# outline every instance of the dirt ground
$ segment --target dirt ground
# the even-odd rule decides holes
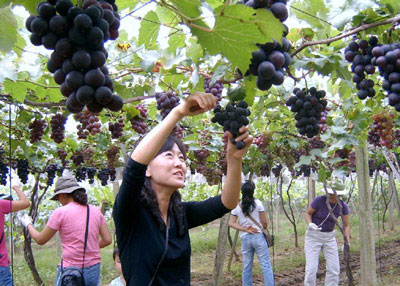
[[[378,281],[379,285],[391,286],[400,285],[399,279],[390,279],[390,276],[400,268],[400,240],[394,240],[396,241],[386,243],[380,250],[377,247],[376,254]],[[290,285],[297,286],[303,285],[304,273],[304,264],[303,266],[295,268],[282,272],[275,272],[274,274],[276,286]],[[359,253],[355,252],[351,253],[350,263],[355,285],[360,285],[359,281],[360,277],[360,258]],[[211,285],[210,279],[212,278],[212,274],[206,274],[192,273],[192,281],[191,285],[196,286]],[[325,269],[325,263],[324,259],[320,259],[319,268],[317,275],[318,285],[324,285]],[[224,280],[223,286],[241,286],[241,281],[239,277],[235,279],[224,274]],[[341,261],[341,268],[340,285],[347,285],[347,279],[344,265]],[[255,276],[253,274],[253,286],[263,286],[263,280],[261,275]]]

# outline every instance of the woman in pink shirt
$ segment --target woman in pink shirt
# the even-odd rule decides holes
[[[11,273],[9,267],[10,262],[7,251],[6,244],[6,240],[4,227],[5,223],[5,214],[12,212],[16,212],[27,208],[30,206],[30,202],[18,185],[13,185],[12,188],[16,193],[18,197],[18,201],[13,201],[6,199],[0,199],[0,285],[7,286],[13,286],[13,281]]]
[[[100,249],[110,244],[112,240],[110,232],[106,224],[104,217],[97,207],[87,204],[87,196],[84,188],[80,187],[73,176],[63,176],[58,179],[55,189],[55,194],[51,200],[57,200],[63,205],[52,213],[47,224],[44,229],[40,232],[35,229],[30,218],[26,216],[21,219],[21,223],[27,228],[31,236],[39,245],[43,245],[49,241],[58,230],[60,237],[63,250],[62,255],[62,265],[63,269],[73,267],[83,269],[83,275],[86,286],[100,286]],[[89,219],[87,245],[84,254],[84,246],[87,216],[88,206],[89,208]],[[55,284],[56,286],[60,285],[60,278],[62,273],[61,264],[57,266],[57,278]]]

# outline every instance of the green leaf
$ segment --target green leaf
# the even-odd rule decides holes
[[[326,180],[327,176],[325,167],[321,164],[320,165],[320,169],[318,171],[318,181],[320,182],[324,182]]]
[[[177,48],[183,47],[185,44],[185,38],[186,38],[184,34],[180,34],[176,33],[174,35],[170,36],[168,42],[169,46],[167,49],[168,52],[173,54],[176,55]]]
[[[261,32],[270,40],[267,41],[272,41],[269,39],[273,39],[278,41],[281,42],[282,36],[285,30],[284,26],[282,24],[269,10],[265,9],[257,9],[256,12],[256,18],[258,26]]]
[[[25,98],[26,94],[26,90],[28,86],[28,84],[21,82],[15,82],[10,80],[6,80],[3,82],[4,86],[5,92],[10,94],[12,97],[18,101],[23,102]]]
[[[297,1],[291,4],[291,14],[294,14],[299,20],[303,20],[307,22],[315,28],[323,28],[330,24],[328,24],[322,20],[326,20],[327,13],[330,11],[327,9],[323,0],[306,0],[304,1]],[[302,12],[306,11],[307,13]]]
[[[200,6],[201,8],[201,2],[198,0],[171,0],[175,7],[186,16],[190,18],[195,18],[199,16],[200,16],[201,12],[199,8]]]
[[[123,10],[127,8],[131,8],[135,7],[139,0],[116,0],[116,3],[114,3],[118,6],[118,10],[120,11]]]
[[[0,10],[0,24],[1,22],[0,29],[0,50],[7,52],[11,51],[17,41],[17,34],[18,34],[17,30],[18,26],[17,21],[15,17],[10,8],[11,7],[5,7],[1,9]]]
[[[12,1],[7,1],[13,3],[13,5],[19,5],[23,6],[27,9],[30,14],[34,14],[37,15],[36,9],[37,5],[41,2],[43,2],[43,0],[14,0]]]
[[[197,36],[201,45],[208,50],[210,54],[222,54],[235,66],[239,67],[242,71],[246,71],[249,65],[252,52],[258,49],[255,43],[266,42],[270,39],[261,33],[256,22],[253,19],[254,9],[240,5],[234,5],[230,6],[227,6],[223,15],[216,16],[215,26],[211,29],[210,29],[203,23],[196,21],[196,25],[203,27],[190,26],[193,34]]]
[[[138,45],[145,44],[145,47],[148,48],[152,45],[154,45],[157,39],[158,34],[160,29],[160,23],[159,19],[157,15],[154,11],[149,11],[146,15],[142,20],[141,22],[141,26],[139,30],[139,34]]]
[[[132,97],[132,89],[127,88],[125,85],[118,82],[114,82],[114,89],[116,93],[124,99],[127,99]]]
[[[186,50],[186,54],[187,58],[190,58],[193,62],[197,63],[199,59],[203,56],[203,49],[201,45],[197,44],[191,44]]]

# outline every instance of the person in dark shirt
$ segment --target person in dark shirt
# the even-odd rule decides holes
[[[316,197],[306,211],[306,219],[308,226],[305,237],[305,245],[306,265],[304,286],[315,286],[318,267],[319,255],[322,248],[326,261],[326,269],[325,286],[335,286],[339,285],[340,266],[339,260],[338,249],[336,239],[335,221],[330,213],[326,202],[327,195]],[[347,193],[342,183],[334,182],[327,188],[329,204],[337,220],[342,213],[345,227],[344,232],[349,243],[350,241],[349,208],[345,202],[337,197]]]
[[[122,183],[114,204],[113,213],[116,229],[117,244],[119,249],[123,275],[128,286],[167,286],[190,285],[190,261],[191,249],[188,229],[216,220],[235,208],[239,200],[241,183],[242,157],[247,151],[253,139],[248,133],[246,127],[242,127],[236,140],[244,140],[246,148],[239,150],[232,144],[232,134],[227,131],[228,141],[226,158],[227,162],[227,174],[221,195],[199,202],[181,202],[181,197],[177,189],[184,187],[185,183],[186,166],[185,162],[186,158],[185,147],[181,141],[170,135],[175,125],[185,116],[191,116],[203,113],[216,107],[216,100],[212,94],[194,93],[170,112],[166,117],[144,137],[132,153],[125,170]]]

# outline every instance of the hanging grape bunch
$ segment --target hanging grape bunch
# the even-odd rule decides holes
[[[267,154],[268,150],[268,147],[272,139],[272,133],[267,131],[263,131],[261,134],[255,137],[253,142],[256,146],[257,145],[259,151],[264,154]]]
[[[157,109],[161,111],[162,120],[163,119],[167,116],[172,109],[178,105],[180,100],[176,93],[172,91],[167,91],[169,92],[158,92],[155,94],[157,103]]]
[[[291,111],[296,113],[295,117],[296,121],[296,126],[298,130],[301,135],[307,135],[308,138],[311,138],[319,133],[320,128],[319,123],[322,116],[321,114],[325,109],[327,105],[327,101],[324,98],[326,94],[324,90],[317,90],[314,86],[309,89],[302,88],[304,89],[295,88],[292,92],[296,95],[288,98],[285,105],[290,106]]]
[[[97,169],[94,167],[87,167],[86,169],[86,173],[90,184],[93,184],[94,182],[94,178],[97,172]]]
[[[47,126],[47,123],[45,119],[36,119],[28,125],[28,127],[30,130],[30,143],[33,143],[41,140]]]
[[[7,177],[9,169],[7,165],[7,163],[6,165],[0,157],[0,184],[5,186],[7,183]]]
[[[319,122],[320,133],[325,133],[329,128],[329,126],[325,123],[327,123],[327,119],[328,113],[331,109],[330,107],[326,106],[324,111],[321,112],[321,118]]]
[[[368,41],[364,39],[359,41],[358,42],[354,40],[350,42],[348,46],[345,50],[345,58],[348,62],[352,63],[351,67],[351,71],[354,75],[353,76],[353,81],[356,85],[358,98],[362,100],[368,97],[373,97],[376,93],[374,88],[374,82],[372,79],[368,79],[367,76],[375,73],[375,69],[373,57],[373,51],[378,45],[378,39],[373,35]]]
[[[230,131],[233,136],[232,142],[239,150],[244,148],[245,144],[243,140],[235,142],[235,138],[240,135],[239,130],[242,126],[245,126],[249,124],[248,116],[250,115],[250,110],[248,109],[248,105],[246,101],[241,101],[238,103],[228,103],[224,110],[219,104],[214,110],[214,116],[212,119],[212,123],[217,123],[223,127],[223,132]]]
[[[77,129],[78,129],[77,136],[78,134],[78,139],[86,139],[89,134],[94,135],[100,133],[101,124],[99,118],[88,110],[87,109],[79,113],[75,114],[74,115],[74,119],[78,121],[81,124],[78,124]]]
[[[285,25],[286,30],[283,35],[281,43],[276,41],[259,44],[259,50],[252,53],[251,64],[250,64],[248,73],[257,76],[257,87],[261,90],[268,90],[274,85],[281,85],[284,80],[285,73],[284,69],[287,69],[291,61],[291,57],[289,53],[290,47],[290,42],[285,38],[288,32],[288,27]],[[286,6],[287,0],[245,0],[244,4],[255,9],[266,9],[272,12],[272,13],[280,22],[284,22],[288,17],[288,11]]]
[[[86,167],[78,167],[75,171],[75,177],[78,182],[84,181],[86,179],[87,171]]]
[[[22,159],[18,159],[16,169],[17,167],[17,174],[20,180],[23,184],[26,184],[27,180],[28,180],[29,170],[28,171],[29,165],[28,160]]]
[[[54,179],[56,177],[56,173],[58,169],[58,168],[57,164],[51,163],[53,164],[49,164],[46,168],[45,171],[47,174],[47,185],[49,186],[53,185]]]
[[[52,117],[50,122],[51,128],[51,137],[56,143],[60,143],[63,142],[64,138],[64,134],[65,126],[64,126],[66,122],[67,118],[62,115],[63,114],[57,113]]]
[[[140,104],[136,106],[136,108],[139,112],[139,115],[136,116],[130,119],[131,124],[133,129],[138,133],[141,134],[145,134],[147,131],[147,125],[145,122],[145,121],[147,118],[148,109],[142,104]]]
[[[115,40],[118,36],[118,31],[120,24],[120,20],[114,0],[101,1],[91,0],[84,0],[81,7],[76,6],[69,0],[48,0],[48,2],[42,2],[37,5],[37,15],[30,15],[26,21],[26,28],[32,33],[30,37],[31,43],[37,46],[41,45],[50,50],[54,50],[47,64],[48,71],[54,74],[55,83],[60,84],[60,92],[67,97],[66,106],[71,113],[79,113],[86,106],[92,113],[100,113],[105,106],[112,111],[118,111],[122,109],[123,103],[121,97],[113,93],[113,83],[108,74],[108,69],[104,66],[108,55],[103,44],[110,39]]]
[[[371,129],[368,135],[368,142],[373,145],[378,146],[384,146],[390,149],[393,147],[392,144],[394,139],[393,132],[393,124],[394,114],[383,109],[381,112],[372,116],[372,118],[374,121]]]
[[[109,122],[109,131],[111,132],[112,138],[113,139],[117,139],[123,136],[123,129],[125,125],[121,116],[116,123]]]
[[[221,81],[216,81],[214,84],[210,85],[211,83],[211,78],[206,78],[204,81],[204,89],[205,93],[209,93],[213,94],[216,98],[218,102],[222,99],[222,94],[224,87],[223,82]]]
[[[387,92],[388,100],[390,106],[394,106],[396,111],[400,111],[400,43],[395,43],[393,44],[385,44],[381,46],[377,46],[372,49],[372,63],[378,67],[380,75],[385,79],[382,84],[382,88]]]

